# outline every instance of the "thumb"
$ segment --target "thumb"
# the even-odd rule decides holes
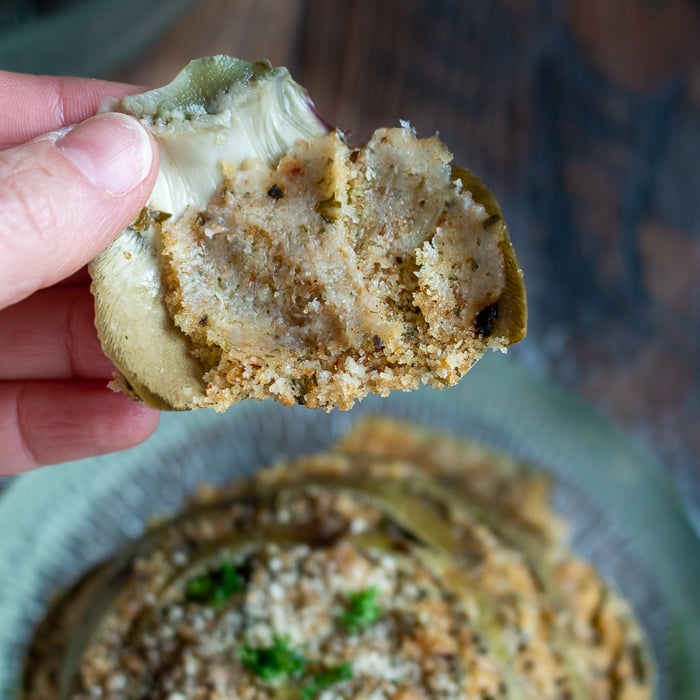
[[[18,301],[37,290],[63,279],[82,267],[103,249],[135,218],[150,194],[157,172],[157,149],[149,133],[134,119],[123,114],[111,113],[93,117],[69,129],[50,133],[20,146],[0,152],[0,308]]]

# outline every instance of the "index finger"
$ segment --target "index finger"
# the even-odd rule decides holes
[[[105,97],[121,98],[140,89],[132,85],[91,79],[67,77],[39,76],[15,73],[0,70],[0,103],[3,113],[0,122],[0,150],[23,143],[37,136],[83,120],[95,114]]]

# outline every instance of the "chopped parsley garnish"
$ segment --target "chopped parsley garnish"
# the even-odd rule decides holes
[[[288,639],[275,637],[273,645],[269,647],[253,648],[246,644],[240,651],[240,658],[245,667],[256,676],[265,681],[272,682],[288,677],[299,677],[303,672],[307,663],[306,657],[300,652],[290,647]]]
[[[189,602],[195,602],[213,606],[218,606],[226,602],[237,593],[243,589],[243,582],[234,564],[230,562],[224,562],[218,568],[203,575],[194,577],[188,581],[185,587],[185,599]]]
[[[339,215],[338,211],[336,211],[342,207],[342,203],[332,196],[327,199],[317,202],[315,210],[326,223],[331,223],[337,219]]]
[[[347,598],[347,607],[342,617],[342,621],[348,632],[355,633],[377,621],[381,614],[381,610],[378,602],[379,592],[376,586],[368,589],[349,594]]]
[[[349,662],[344,662],[339,665],[316,674],[312,678],[309,684],[304,687],[301,692],[301,700],[312,700],[323,690],[338,683],[353,679],[353,668]]]

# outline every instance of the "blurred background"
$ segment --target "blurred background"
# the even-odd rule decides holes
[[[592,403],[655,454],[672,475],[700,522],[700,40],[700,2],[693,0],[359,0],[170,0],[163,2],[88,0],[0,0],[0,68],[35,72],[83,74],[154,86],[168,81],[191,57],[224,52],[251,60],[263,57],[289,67],[296,79],[308,88],[322,114],[362,143],[375,127],[409,120],[423,137],[438,131],[459,162],[482,175],[501,201],[526,278],[530,310],[529,337],[512,352],[517,359]]]

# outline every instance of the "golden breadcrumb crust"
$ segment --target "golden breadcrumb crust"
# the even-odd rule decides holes
[[[488,347],[505,347],[509,340],[490,335],[506,282],[502,229],[453,174],[450,154],[437,138],[418,140],[409,128],[379,129],[364,148],[352,150],[336,132],[298,143],[274,169],[254,159],[237,168],[227,167],[224,188],[205,211],[192,211],[163,232],[167,303],[176,325],[192,340],[194,354],[204,367],[205,394],[194,403],[221,409],[244,398],[274,398],[286,404],[300,403],[310,407],[347,408],[370,392],[386,395],[392,389],[412,389],[423,383],[442,387],[456,383]]]

